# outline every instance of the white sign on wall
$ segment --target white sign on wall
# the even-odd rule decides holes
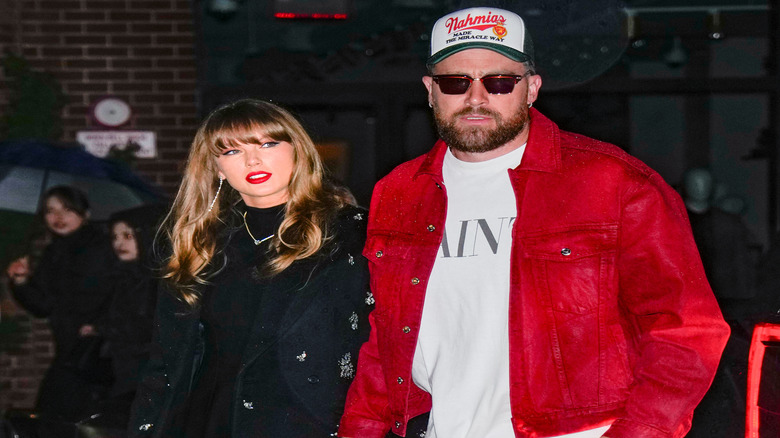
[[[155,131],[111,131],[79,131],[76,136],[76,140],[83,145],[88,152],[98,157],[106,157],[112,147],[122,150],[128,146],[133,144],[138,145],[139,149],[135,155],[139,158],[153,158],[157,155]]]

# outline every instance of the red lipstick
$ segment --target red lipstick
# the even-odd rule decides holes
[[[260,184],[265,182],[271,178],[272,174],[267,172],[252,172],[245,177],[246,181],[252,184]]]

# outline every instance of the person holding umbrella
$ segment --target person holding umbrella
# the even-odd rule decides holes
[[[40,214],[51,239],[34,271],[31,269],[29,257],[23,257],[10,263],[6,271],[14,299],[31,314],[40,318],[48,318],[53,333],[55,348],[54,358],[39,388],[36,409],[39,413],[66,420],[73,420],[84,414],[88,406],[103,396],[107,388],[108,378],[97,379],[99,345],[79,335],[79,327],[97,320],[110,297],[105,287],[114,259],[108,237],[89,221],[89,205],[86,195],[78,189],[68,186],[55,186],[45,193]]]

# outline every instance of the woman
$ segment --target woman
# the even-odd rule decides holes
[[[120,406],[126,415],[136,390],[141,370],[147,359],[151,340],[154,314],[158,285],[158,274],[151,260],[151,245],[163,212],[161,205],[151,204],[115,213],[108,219],[112,246],[118,262],[112,270],[108,289],[112,298],[105,313],[93,324],[83,326],[80,333],[84,336],[99,336],[105,339],[112,366],[114,381],[109,393],[111,404]]]
[[[354,374],[359,346],[367,339],[369,327],[367,317],[374,301],[368,289],[367,266],[361,254],[365,238],[365,210],[353,206],[350,194],[324,181],[322,164],[311,139],[293,115],[276,105],[255,100],[240,100],[217,109],[204,120],[193,142],[183,180],[167,222],[170,255],[162,272],[167,290],[160,293],[151,358],[134,403],[129,430],[131,436],[232,437],[328,437],[336,432],[347,390]]]
[[[89,206],[86,196],[76,188],[65,186],[50,188],[44,195],[42,214],[44,223],[51,236],[51,242],[44,251],[33,274],[27,257],[12,262],[7,270],[13,296],[19,304],[36,317],[48,318],[54,339],[55,349],[54,358],[39,388],[36,410],[44,414],[57,415],[69,420],[80,418],[90,404],[104,396],[110,376],[97,376],[96,371],[103,368],[99,362],[99,351],[91,349],[96,345],[79,335],[80,326],[94,322],[99,316],[110,298],[105,286],[114,258],[106,235],[89,222]]]

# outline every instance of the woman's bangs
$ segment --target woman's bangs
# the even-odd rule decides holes
[[[290,137],[281,125],[274,123],[266,125],[256,123],[252,123],[245,125],[234,124],[228,127],[223,127],[211,133],[209,143],[210,151],[215,155],[220,155],[225,149],[236,148],[240,146],[260,145],[269,140],[280,141],[290,141]]]
[[[210,138],[208,142],[210,150],[214,155],[220,155],[226,149],[234,148],[256,143],[255,129],[253,127],[233,125],[229,127],[223,127],[211,133]]]
[[[292,139],[287,128],[283,124],[278,121],[274,120],[267,120],[264,124],[260,125],[255,128],[255,132],[262,132],[266,139],[270,139],[276,141],[280,141],[291,142]]]

